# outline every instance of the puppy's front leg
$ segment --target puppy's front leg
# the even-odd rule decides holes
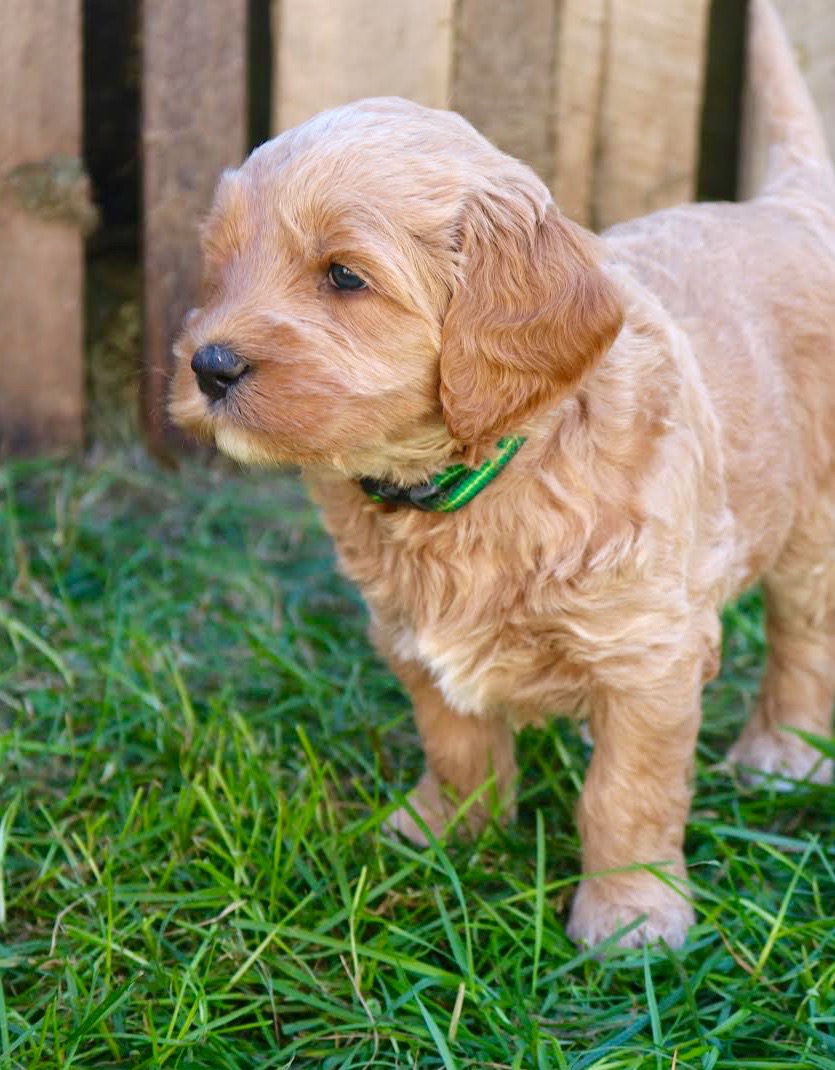
[[[409,802],[436,836],[440,836],[462,802],[483,785],[492,775],[494,782],[470,807],[465,818],[467,830],[476,835],[488,819],[494,792],[503,810],[513,812],[516,769],[513,731],[503,718],[458,714],[445,700],[425,669],[414,662],[391,659],[393,667],[412,698],[415,718],[426,756],[426,770],[409,797]],[[389,827],[422,846],[427,842],[424,833],[404,807],[389,818]]]
[[[583,850],[583,879],[575,895],[567,933],[578,942],[596,945],[622,926],[645,914],[645,920],[621,939],[621,945],[636,946],[663,938],[670,946],[681,946],[695,917],[687,896],[683,840],[690,799],[690,775],[700,716],[701,675],[684,669],[679,680],[650,688],[640,684],[628,695],[608,690],[593,703],[591,721],[594,749],[579,805],[578,818]],[[637,863],[654,864],[676,887],[671,887],[649,871],[611,872]],[[641,670],[636,665],[635,679],[640,682]]]

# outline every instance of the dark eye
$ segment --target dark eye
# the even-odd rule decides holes
[[[357,290],[364,289],[366,285],[365,281],[342,264],[332,264],[329,269],[328,274],[331,282],[337,289],[344,290]]]

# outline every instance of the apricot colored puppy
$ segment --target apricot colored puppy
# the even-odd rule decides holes
[[[322,114],[256,150],[239,170],[224,174],[205,232],[205,304],[190,314],[180,341],[170,410],[177,422],[243,462],[302,464],[346,572],[361,588],[370,608],[374,641],[412,697],[428,766],[409,801],[428,826],[440,835],[461,800],[485,785],[513,809],[515,728],[560,713],[587,718],[595,746],[579,806],[584,872],[568,925],[573,938],[593,944],[645,914],[623,942],[682,941],[692,920],[682,849],[703,683],[718,671],[721,605],[761,577],[766,591],[770,651],[759,706],[730,755],[742,765],[786,778],[829,779],[832,767],[787,727],[829,734],[835,685],[835,184],[820,126],[775,16],[764,0],[753,0],[751,67],[773,145],[765,189],[748,204],[687,205],[616,227],[599,239],[565,219],[531,169],[497,151],[459,116],[392,99],[366,100]],[[467,814],[473,832],[488,814],[486,788]],[[404,809],[391,823],[418,842],[421,828]]]

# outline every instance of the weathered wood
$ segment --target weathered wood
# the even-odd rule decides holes
[[[783,22],[798,63],[821,115],[831,151],[835,159],[835,4],[830,0],[772,0]],[[744,96],[739,192],[742,198],[752,196],[758,188],[765,169],[766,147],[764,134],[756,106],[746,85]]]
[[[698,144],[709,0],[685,0],[672,4],[650,0],[608,0],[609,18],[605,51],[602,104],[598,134],[599,150],[592,220],[598,228],[693,198],[697,174]]]
[[[513,3],[486,3],[482,0],[460,0],[455,28],[455,60],[451,104],[502,150],[523,160],[535,169],[546,184],[551,185],[554,177],[555,123],[558,26],[558,0],[517,0]]]
[[[399,95],[432,107],[448,107],[452,53],[451,33],[453,0],[391,0],[358,6],[334,4],[331,0],[273,0],[273,38],[276,43],[273,84],[273,127],[277,131],[291,127],[323,109],[367,96]]]
[[[23,452],[78,446],[82,441],[83,385],[83,266],[82,229],[90,220],[86,184],[81,167],[81,32],[79,0],[40,0],[36,3],[0,0],[0,287],[0,453]]]
[[[565,214],[583,225],[591,225],[597,161],[598,125],[600,118],[606,20],[606,0],[563,0],[560,14],[556,80],[556,125],[553,191],[556,200]]]
[[[143,414],[151,448],[163,450],[170,434],[165,408],[172,365],[171,347],[186,311],[198,298],[200,270],[198,223],[209,207],[219,174],[225,167],[240,164],[246,148],[246,0],[143,0],[142,142],[144,167],[143,184],[144,359]]]

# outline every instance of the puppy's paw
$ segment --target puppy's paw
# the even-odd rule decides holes
[[[750,724],[727,753],[728,761],[741,767],[743,780],[751,784],[769,784],[781,792],[794,790],[798,780],[827,784],[833,781],[833,762],[825,758],[820,752],[792,733],[776,730],[755,730]]]
[[[684,894],[684,887],[680,893],[649,873],[640,872],[624,876],[602,877],[583,880],[576,893],[567,927],[568,936],[579,945],[597,946],[619,929],[643,916],[643,921],[618,939],[618,947],[638,947],[663,940],[672,948],[682,947],[688,930],[695,921],[694,910]]]
[[[455,821],[455,834],[462,839],[475,839],[483,830],[493,815],[503,825],[516,818],[515,792],[512,785],[506,790],[506,794],[499,800],[484,798],[483,794],[468,800],[460,808],[460,821],[455,819],[459,813],[459,807],[453,795],[441,785],[430,771],[426,771],[408,797],[409,805],[424,821],[436,839],[442,839]],[[423,830],[406,807],[401,807],[388,818],[383,827],[384,831],[401,835],[419,846],[426,846],[428,841]]]
[[[436,839],[442,838],[455,811],[449,800],[445,798],[435,777],[427,771],[407,798],[413,811],[421,817]],[[385,832],[398,834],[419,846],[428,846],[428,840],[423,830],[406,807],[401,807],[388,818],[383,827]]]

